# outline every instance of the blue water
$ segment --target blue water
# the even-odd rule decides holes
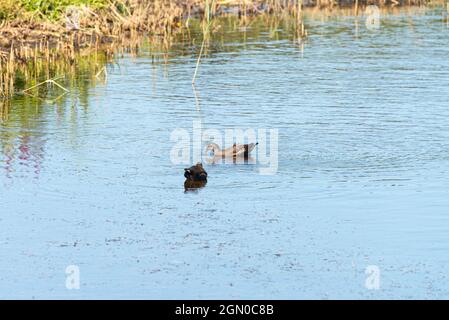
[[[206,56],[202,59],[195,88],[190,85],[202,37],[192,32],[193,42],[177,36],[167,55],[145,44],[137,56],[126,55],[108,68],[107,82],[90,87],[83,97],[76,90],[61,107],[48,102],[34,109],[18,97],[0,124],[0,298],[316,298],[320,299],[449,298],[449,236],[449,85],[449,28],[436,12],[405,13],[383,16],[380,30],[367,30],[361,17],[356,25],[353,17],[307,18],[308,39],[298,44],[293,31],[281,22],[274,32],[262,18],[244,28],[234,19],[222,20],[220,30],[212,37]],[[207,185],[196,192],[184,192],[183,163],[172,163],[170,133],[178,127],[192,133],[193,121],[201,122],[203,129],[278,129],[278,168],[274,175],[260,175],[261,164],[204,164],[209,176]],[[79,289],[67,290],[65,270],[70,264],[79,267]],[[380,271],[378,288],[367,286],[366,267],[374,265]]]

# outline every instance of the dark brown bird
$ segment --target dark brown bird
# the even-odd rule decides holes
[[[184,171],[185,169],[184,175],[186,179],[184,183],[185,192],[192,191],[196,191],[201,188],[202,188],[206,185],[207,181],[207,173],[204,169],[201,163],[197,163],[197,164],[189,168],[185,168]]]
[[[207,173],[204,169],[202,165],[202,163],[197,163],[196,165],[183,169],[185,170],[184,175],[187,180],[192,181],[206,181],[207,183]]]
[[[207,181],[206,180],[202,181],[195,181],[186,179],[184,183],[184,188],[185,192],[195,192],[204,187],[207,183]]]

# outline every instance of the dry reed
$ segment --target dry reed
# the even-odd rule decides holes
[[[166,38],[188,26],[193,16],[203,16],[203,38],[192,81],[195,83],[202,57],[207,51],[209,35],[213,30],[213,17],[231,12],[237,13],[242,18],[263,13],[296,16],[297,38],[302,39],[308,36],[302,16],[304,7],[331,8],[338,6],[351,6],[355,4],[355,14],[366,4],[377,4],[382,6],[411,5],[422,5],[428,0],[152,0],[108,0],[108,5],[103,8],[93,9],[85,6],[71,7],[60,20],[51,22],[44,18],[31,14],[18,15],[12,19],[5,19],[0,24],[0,98],[11,98],[21,87],[15,88],[19,81],[23,88],[37,84],[37,73],[40,74],[40,82],[53,79],[49,66],[61,60],[68,67],[75,64],[82,50],[93,51],[106,49],[108,53],[113,55],[127,47],[129,41],[143,34],[159,35]],[[96,76],[107,76],[106,69],[98,70]],[[45,77],[37,71],[47,69]]]

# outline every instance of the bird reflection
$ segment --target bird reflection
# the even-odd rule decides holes
[[[185,192],[198,192],[199,190],[200,189],[206,186],[207,182],[207,180],[201,181],[194,181],[187,179],[186,179],[184,183],[184,188]]]
[[[204,169],[201,163],[197,163],[196,165],[184,169],[184,175],[186,179],[184,183],[184,186],[185,192],[193,191],[197,191],[205,186],[207,182],[207,173]]]
[[[245,156],[241,155],[243,156],[230,157],[212,156],[208,157],[205,159],[206,163],[211,164],[255,164],[256,162],[255,158],[251,156]]]

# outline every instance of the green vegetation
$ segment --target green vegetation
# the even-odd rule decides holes
[[[46,17],[51,20],[58,20],[65,11],[67,7],[72,6],[87,6],[93,8],[99,8],[103,7],[107,4],[107,0],[19,0],[18,2],[21,7],[25,10],[29,12],[34,12]]]
[[[100,52],[103,47],[123,48],[128,46],[130,39],[135,39],[143,35],[168,39],[175,34],[189,28],[189,22],[196,16],[202,23],[202,41],[192,82],[194,84],[203,54],[207,55],[209,48],[209,38],[220,29],[220,24],[216,22],[218,15],[227,16],[231,12],[237,13],[243,23],[251,16],[265,15],[295,18],[291,23],[295,28],[298,42],[307,39],[307,29],[302,18],[303,7],[316,6],[313,10],[326,8],[328,14],[335,12],[340,5],[349,11],[348,15],[356,14],[348,6],[354,3],[361,7],[369,3],[377,3],[385,7],[393,7],[398,4],[417,5],[426,3],[430,0],[326,0],[307,2],[300,0],[0,0],[0,99],[8,99],[32,84],[29,77],[21,78],[20,73],[21,68],[33,70],[41,60],[53,64],[58,60],[63,60],[74,66],[79,58],[75,56],[80,50],[89,49]],[[51,75],[43,78],[38,77],[37,82],[51,80]]]
[[[19,8],[16,0],[1,0],[0,3],[0,20],[7,20],[14,19],[17,15],[17,9]]]
[[[28,13],[33,14],[37,14],[41,17],[53,21],[59,20],[69,6],[86,6],[93,9],[105,8],[108,2],[105,0],[0,0],[0,20],[8,20],[16,18],[21,15],[25,15]]]

